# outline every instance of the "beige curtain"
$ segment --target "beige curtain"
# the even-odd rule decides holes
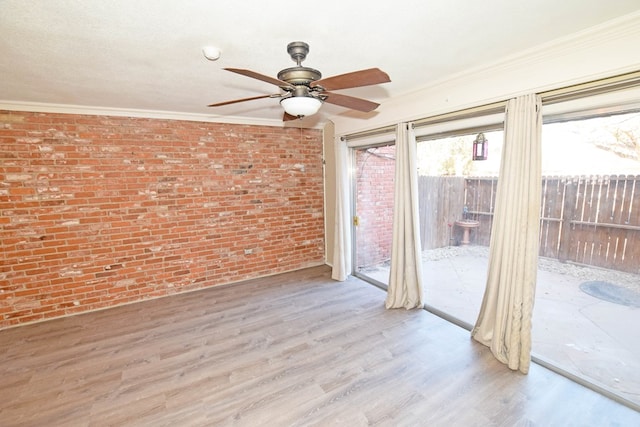
[[[393,225],[390,273],[387,298],[385,304],[386,308],[421,308],[423,304],[423,295],[420,232],[419,228],[416,153],[417,145],[413,129],[405,123],[397,125]]]
[[[335,143],[336,179],[336,197],[335,202],[336,210],[334,236],[334,245],[332,275],[332,279],[340,281],[345,281],[352,271],[351,218],[349,180],[349,153],[347,145],[344,141],[337,139]]]
[[[541,132],[542,122],[540,97],[532,94],[509,100],[506,107],[505,134],[490,245],[488,274],[486,288],[479,316],[472,333],[473,338],[489,347],[496,358],[512,369],[527,373],[530,365],[531,337],[531,321],[536,281],[538,252],[541,193]]]

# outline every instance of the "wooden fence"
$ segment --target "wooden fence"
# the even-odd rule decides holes
[[[577,176],[573,177],[544,177],[541,209],[540,256],[633,273],[640,273],[640,176]],[[463,217],[464,206],[468,211],[468,218],[479,220],[480,226],[473,231],[473,244],[489,246],[497,185],[497,178],[428,177],[420,176],[419,182],[422,241],[424,250],[454,244],[460,241],[460,230],[452,224]]]

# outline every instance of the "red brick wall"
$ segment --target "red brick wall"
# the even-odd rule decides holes
[[[305,267],[322,263],[324,246],[323,213],[322,138],[319,130],[116,117],[10,112],[0,112],[0,232],[2,253],[0,260],[0,328],[23,323],[42,320]]]
[[[356,202],[356,209],[360,224],[356,229],[357,259],[356,269],[371,267],[390,259],[391,252],[394,193],[395,153],[395,145],[361,150],[356,150],[356,183],[357,187]]]

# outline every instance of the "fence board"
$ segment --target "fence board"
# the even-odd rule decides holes
[[[625,240],[624,263],[627,264],[638,266],[637,272],[640,272],[640,230],[636,229],[634,230],[627,230]],[[628,224],[631,226],[640,227],[640,177],[637,176],[629,179],[633,179],[633,195],[631,198],[631,202],[628,213]]]
[[[561,178],[551,177],[543,180],[542,191],[540,240],[541,256],[557,258],[559,256],[560,238],[560,233],[562,225],[562,218],[565,184]]]
[[[423,249],[431,249],[446,246],[453,244],[456,238],[454,229],[452,225],[456,220],[460,219],[463,211],[465,182],[463,177],[419,176],[419,200],[421,241]]]

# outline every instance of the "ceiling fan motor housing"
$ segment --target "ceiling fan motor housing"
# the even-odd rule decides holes
[[[319,71],[311,68],[299,66],[281,70],[277,76],[278,79],[286,82],[293,85],[309,85],[311,82],[319,80],[322,76]]]

